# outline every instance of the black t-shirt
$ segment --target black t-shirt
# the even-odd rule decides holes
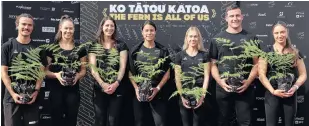
[[[190,72],[196,72],[191,68],[194,67],[198,67],[199,64],[206,63],[210,61],[207,52],[202,51],[198,51],[198,52],[195,56],[191,56],[186,53],[186,51],[181,51],[176,55],[175,62],[176,65],[180,65],[182,70],[182,72],[184,72],[186,76],[194,77],[195,76],[196,83],[195,85],[202,88],[204,79],[204,74],[200,74],[197,76],[194,75],[189,73]]]
[[[52,44],[57,44],[57,49],[58,47],[61,49],[55,52],[48,50],[46,51],[46,55],[52,59],[51,64],[49,67],[49,70],[52,72],[58,72],[62,71],[62,68],[64,68],[60,65],[52,64],[56,62],[56,60],[55,58],[57,53],[63,56],[68,57],[68,61],[67,59],[66,63],[72,63],[76,61],[80,61],[81,58],[87,55],[87,53],[86,48],[82,47],[83,48],[78,48],[79,44],[76,44],[75,42],[75,47],[71,50],[66,50],[62,49],[58,43],[54,43]],[[59,83],[58,87],[59,85],[60,87],[60,82],[55,78],[49,78],[48,80],[53,82],[54,83]],[[65,61],[61,58],[59,58],[58,61],[58,63],[65,63]],[[70,57],[74,57],[75,58],[70,58]],[[79,72],[79,69],[78,70]]]
[[[107,61],[107,56],[105,55],[110,55],[110,53],[111,49],[104,49],[104,54],[107,54],[102,56],[98,56],[96,57],[104,62],[98,62],[97,60],[97,67],[100,67],[102,69],[109,67],[111,67],[109,66],[105,63],[109,61]],[[123,51],[127,50],[128,52],[128,48],[125,42],[120,41],[116,41],[116,45],[115,46],[118,52],[118,56],[120,56],[120,52]],[[118,65],[120,64],[113,64],[115,65],[111,66],[114,70],[117,70],[118,71],[120,66]],[[119,61],[120,63],[120,59],[116,59]]]
[[[116,49],[118,52],[119,59],[117,59],[119,63],[117,64],[112,65],[114,66],[110,66],[106,63],[108,62],[107,57],[106,55],[107,55],[111,55],[110,54],[111,49],[104,49],[104,53],[105,55],[102,56],[98,56],[96,57],[97,59],[97,65],[96,67],[103,69],[107,70],[106,69],[107,67],[111,67],[114,70],[119,71],[120,63],[119,65],[120,61],[120,55],[121,51],[125,51],[126,49],[128,52],[128,48],[125,42],[124,42],[117,40],[115,45]],[[97,83],[95,83],[95,88],[97,89],[101,89],[101,86]],[[123,84],[120,84],[116,91],[116,93],[119,93],[122,86],[121,85]],[[98,59],[103,61],[104,62],[99,62]],[[103,77],[102,79],[104,79]],[[91,47],[90,48],[91,50]]]
[[[218,61],[223,60],[221,59],[225,56],[238,56],[242,53],[243,49],[240,48],[236,49],[232,49],[230,48],[236,47],[242,44],[245,41],[254,40],[258,39],[256,37],[244,30],[243,30],[239,33],[233,34],[226,31],[223,31],[215,36],[211,42],[209,51],[210,57],[211,59],[215,59]],[[239,70],[235,70],[237,69],[239,64],[253,64],[253,59],[251,58],[247,58],[249,59],[238,60],[240,59],[231,60],[227,60],[224,62],[220,64],[217,64],[220,76],[223,72],[225,72],[229,71],[231,73],[235,73]],[[218,42],[217,43],[216,38],[221,38],[230,40],[230,42],[226,43]],[[247,68],[243,70],[250,73],[252,67],[245,67]],[[225,46],[228,44],[232,44],[230,43],[235,43],[231,45],[233,46]],[[248,74],[244,76],[246,78],[250,75]]]
[[[289,69],[286,70],[287,73],[293,74],[294,78],[293,83],[295,83],[297,79],[298,75],[298,70],[296,66],[292,66],[295,64],[293,63],[291,63]],[[266,75],[269,80],[273,75],[274,77],[276,70],[277,72],[276,67],[278,66],[274,65],[272,66],[268,63],[267,67],[267,71]],[[274,46],[268,46],[264,48],[263,47],[263,51],[268,53],[271,52],[275,52],[274,48],[272,47]],[[273,80],[270,80],[271,85],[276,89],[279,88],[276,86],[278,86],[276,81],[274,80],[276,79],[271,79]],[[298,58],[301,59],[303,58],[303,54],[302,56],[301,52],[298,52]],[[278,55],[280,55],[279,53]]]
[[[163,50],[159,50],[161,49],[155,47],[153,48],[146,48],[143,44],[139,50],[139,52],[148,53],[150,57],[152,57],[155,59],[151,60],[147,59],[146,57],[137,53],[136,55],[136,59],[135,61],[147,62],[153,64],[157,64],[158,60],[160,57],[161,51]],[[154,85],[154,86],[158,84],[161,80],[162,79],[158,76],[154,76],[156,77],[153,77],[152,81]],[[140,73],[144,78],[145,76],[142,71],[141,72],[138,68],[137,70],[139,74]]]
[[[1,48],[1,65],[11,67],[13,59],[19,54],[23,52],[25,53],[29,51],[27,50],[31,48],[33,49],[41,45],[38,43],[32,41],[27,44],[22,44],[19,42],[14,38],[14,39],[8,41],[3,44]],[[42,65],[46,66],[47,65],[47,61],[45,52],[46,51],[42,50],[40,52],[40,60],[42,64]],[[14,102],[7,89],[5,89],[5,93],[4,100],[7,102]],[[15,78],[11,77],[10,76],[11,82],[14,82]],[[8,71],[8,74],[9,76],[14,73]],[[26,56],[24,55],[21,56],[23,57],[21,58],[26,59]],[[33,83],[35,86],[35,81],[34,81],[30,83]]]

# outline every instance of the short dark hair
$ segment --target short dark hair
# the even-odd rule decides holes
[[[226,8],[225,15],[227,15],[227,12],[231,10],[237,9],[241,9],[240,8],[237,4],[233,4],[231,5]]]
[[[150,25],[154,27],[156,32],[156,29],[157,31],[155,23],[151,21],[147,20],[147,22],[146,20],[142,27],[142,31],[145,26],[146,25]]]

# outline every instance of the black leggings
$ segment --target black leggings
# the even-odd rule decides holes
[[[166,126],[166,111],[167,102],[160,97],[156,96],[151,102],[139,102],[136,97],[135,95],[133,101],[134,112],[135,122],[135,126],[146,126],[153,125],[148,123],[152,121],[150,121],[147,115],[149,115],[151,112],[156,126]]]
[[[93,104],[94,102],[95,116],[95,122],[94,126],[118,126],[120,122],[119,117],[120,119],[120,114],[123,101],[123,96],[119,94],[115,93],[110,95],[103,92],[99,89],[94,88],[94,99]]]
[[[3,103],[4,107],[4,118],[5,126],[39,126],[39,108],[37,102],[34,102],[34,103],[30,105],[26,104],[18,104],[10,102],[5,102]],[[38,100],[37,98],[36,100]],[[23,121],[22,119],[23,117]]]
[[[254,98],[254,90],[253,86],[249,86],[247,89],[247,90],[240,94],[238,93],[234,93],[226,92],[223,88],[218,85],[217,84],[216,93],[216,97],[219,111],[218,122],[218,126],[228,126],[229,120],[232,115],[230,114],[232,114],[231,110],[235,108],[237,121],[239,126],[247,126],[251,125],[251,115],[252,105]],[[236,107],[234,108],[231,107]]]
[[[297,107],[297,96],[296,91],[294,95],[288,98],[281,98],[273,95],[268,91],[266,91],[265,94],[265,99],[264,104],[265,104],[266,122],[266,126],[275,126],[277,125],[278,117],[278,111],[281,105],[282,105],[284,113],[284,117],[285,126],[293,126],[294,124],[294,120],[296,115]]]
[[[80,100],[79,86],[78,83],[76,85],[72,87],[70,86],[65,87],[60,85],[53,85],[51,89],[50,97],[52,108],[51,114],[52,118],[52,125],[55,126],[76,126],[77,122],[77,117]]]
[[[181,97],[179,101],[180,110],[183,126],[210,126],[211,124],[211,119],[210,121],[212,115],[208,115],[210,114],[209,108],[210,106],[208,100],[205,100],[204,98],[204,102],[199,108],[195,109],[188,109],[184,107],[182,102]],[[206,97],[210,97],[208,94]]]

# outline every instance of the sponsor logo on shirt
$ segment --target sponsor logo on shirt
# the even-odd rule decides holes
[[[50,91],[46,91],[44,92],[45,94],[45,98],[43,99],[48,99],[49,97]]]
[[[245,42],[246,40],[247,39],[244,38],[240,39],[240,42]]]
[[[79,25],[79,23],[78,18],[76,18],[73,20],[74,24]]]
[[[29,124],[35,124],[39,121],[29,121]]]
[[[156,49],[154,52],[157,54],[161,53],[159,52],[161,51]]]
[[[19,52],[15,49],[13,53],[15,54]]]
[[[187,57],[184,57],[183,60],[187,60]]]

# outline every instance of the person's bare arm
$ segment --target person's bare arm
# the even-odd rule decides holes
[[[15,93],[11,85],[11,80],[8,74],[8,66],[1,66],[1,78],[4,84],[8,91],[11,95]]]
[[[216,81],[225,91],[230,92],[228,91],[232,88],[228,85],[227,85],[224,79],[221,79],[218,68],[216,62],[218,60],[212,59],[211,60],[211,73],[213,77]]]
[[[96,54],[92,53],[90,53],[88,54],[89,62],[89,63],[91,67],[91,73],[92,75],[95,79],[100,85],[104,90],[108,87],[108,84],[105,82],[103,80],[100,76],[98,72],[96,71],[94,67],[98,66],[97,65],[96,58]]]

